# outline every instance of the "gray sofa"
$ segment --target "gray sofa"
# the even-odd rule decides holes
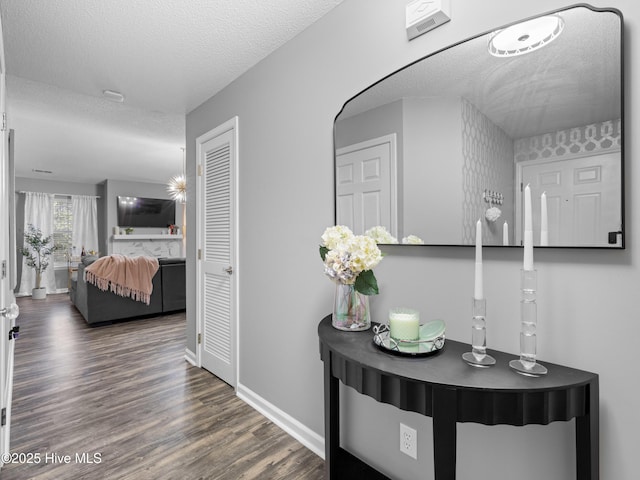
[[[84,269],[96,259],[84,259],[78,266],[77,277],[71,282],[70,297],[71,301],[89,324],[93,325],[138,317],[143,317],[186,309],[185,264],[185,258],[160,258],[158,271],[153,278],[153,290],[149,305],[127,297],[123,297],[109,291],[102,291],[84,280]]]

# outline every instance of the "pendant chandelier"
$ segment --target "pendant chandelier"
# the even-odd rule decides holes
[[[186,164],[185,153],[185,148],[181,148],[182,152],[182,173],[178,175],[174,176],[169,180],[167,190],[171,198],[178,202],[185,203],[186,201],[186,189],[187,189],[185,168]]]

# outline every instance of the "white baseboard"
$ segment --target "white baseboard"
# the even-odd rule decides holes
[[[324,460],[325,454],[324,438],[313,431],[251,390],[238,383],[236,391],[238,397],[250,405],[297,440],[314,453]]]
[[[185,360],[193,366],[197,367],[196,356],[196,354],[189,349],[185,347],[185,357],[184,355]]]

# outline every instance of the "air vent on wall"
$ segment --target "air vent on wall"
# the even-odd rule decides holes
[[[410,40],[435,28],[449,21],[450,21],[450,0],[411,0],[406,7],[406,27],[408,39]]]
[[[437,25],[437,22],[432,18],[430,18],[430,19],[416,26],[416,30],[420,33],[426,32],[427,31],[433,28]]]

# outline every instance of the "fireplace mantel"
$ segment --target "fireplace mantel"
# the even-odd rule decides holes
[[[135,257],[135,256],[168,257],[172,258],[177,257],[184,257],[183,246],[183,235],[155,234],[130,234],[128,235],[112,235],[111,252]]]

